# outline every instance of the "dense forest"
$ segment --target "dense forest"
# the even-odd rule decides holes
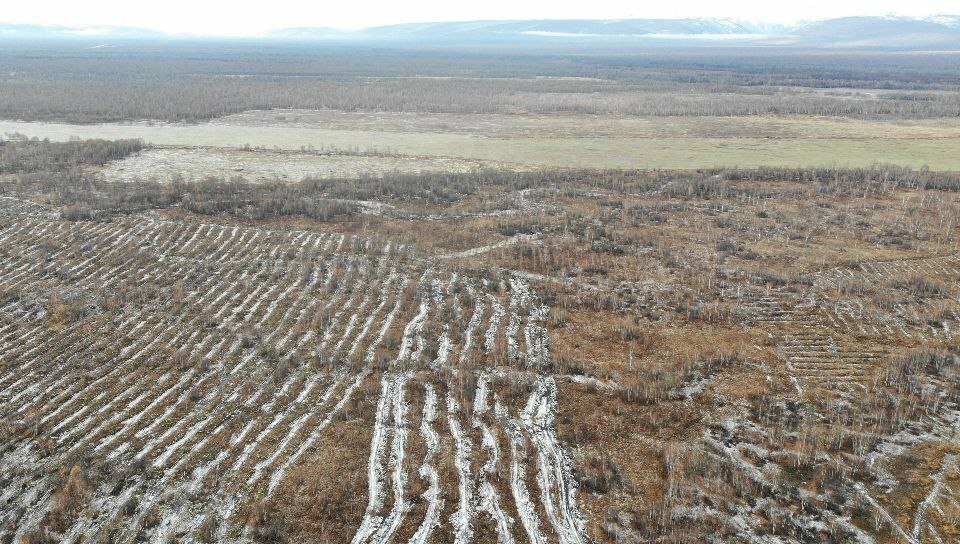
[[[731,49],[708,54],[696,49],[641,51],[628,55],[573,55],[537,54],[508,56],[465,53],[275,46],[255,49],[247,45],[164,45],[65,51],[49,45],[14,45],[0,53],[0,119],[59,120],[84,123],[144,119],[196,122],[250,109],[296,108],[362,111],[477,113],[575,113],[656,116],[696,115],[701,116],[784,114],[846,116],[862,118],[919,118],[960,116],[960,59],[957,55],[788,52]]]

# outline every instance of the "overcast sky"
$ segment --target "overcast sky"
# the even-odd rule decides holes
[[[175,33],[219,35],[251,35],[286,27],[321,26],[350,29],[395,23],[484,19],[587,18],[602,19],[645,18],[723,17],[747,20],[784,23],[854,15],[898,15],[921,16],[936,14],[960,14],[960,0],[807,0],[797,1],[765,0],[675,0],[656,2],[637,0],[592,0],[585,2],[564,2],[560,0],[276,0],[253,2],[238,0],[163,0],[151,2],[132,2],[128,0],[6,0],[0,11],[1,22],[79,26],[111,25],[140,27]]]

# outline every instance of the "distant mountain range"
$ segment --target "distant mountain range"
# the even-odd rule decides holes
[[[594,45],[756,45],[838,48],[927,49],[960,49],[960,15],[939,15],[924,18],[863,16],[822,20],[793,25],[762,24],[719,18],[602,20],[535,20],[417,23],[382,26],[350,31],[318,27],[287,28],[259,36],[234,38],[250,40],[363,45],[440,46],[519,45],[539,46]],[[184,36],[126,27],[78,27],[0,24],[0,39],[118,40],[174,40],[208,38],[201,36]]]
[[[300,28],[286,29],[275,32],[270,36],[303,39],[428,40],[460,41],[467,40],[498,41],[525,40],[549,38],[614,39],[618,40],[641,37],[674,36],[750,35],[767,33],[771,28],[781,32],[781,27],[768,27],[727,19],[680,19],[674,20],[635,19],[631,20],[537,20],[418,23],[383,26],[348,32],[319,28]]]
[[[162,39],[172,37],[161,32],[141,28],[113,26],[58,26],[0,23],[0,39],[112,39],[116,40],[135,39]]]

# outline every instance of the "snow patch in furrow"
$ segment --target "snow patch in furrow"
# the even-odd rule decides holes
[[[473,427],[481,429],[482,447],[487,454],[487,459],[482,468],[478,479],[477,492],[479,499],[479,509],[486,512],[493,520],[496,527],[498,544],[513,544],[512,529],[513,519],[504,512],[498,493],[489,480],[496,472],[497,465],[500,456],[496,438],[489,427],[483,422],[482,417],[489,409],[487,401],[489,377],[485,374],[479,377],[475,395],[474,408]]]
[[[383,505],[384,495],[383,485],[385,478],[385,468],[382,461],[391,429],[386,425],[391,416],[391,409],[395,382],[392,376],[384,375],[381,381],[381,392],[376,411],[371,441],[371,449],[368,459],[367,477],[368,481],[368,503],[360,525],[352,540],[352,544],[360,544],[366,542],[380,524],[383,518],[378,514]]]
[[[244,464],[263,439],[280,421],[288,411],[284,410],[276,414],[268,425],[250,442],[244,445],[242,452],[237,458],[229,470],[229,474],[236,474]],[[275,404],[277,399],[285,395],[296,379],[296,375],[291,375],[285,383],[279,394],[272,399],[271,402],[261,408],[261,412],[265,414],[270,412]],[[306,390],[307,385],[302,389],[300,395],[301,397]],[[311,380],[315,386],[314,380],[319,378],[315,378]]]
[[[479,486],[480,509],[488,513],[494,521],[496,527],[498,544],[512,544],[514,540],[511,531],[513,519],[505,513],[501,505],[499,495],[489,480],[489,475],[495,472],[495,467],[498,457],[498,450],[496,446],[496,441],[487,425],[482,425],[483,440],[482,444],[484,449],[488,451],[488,461],[484,468],[485,475]]]
[[[385,375],[382,381],[382,390],[377,409],[374,432],[371,442],[371,453],[368,462],[368,505],[361,524],[353,538],[353,543],[370,542],[384,544],[390,540],[412,505],[403,495],[406,479],[406,472],[403,468],[407,430],[405,420],[407,408],[404,398],[404,389],[411,373],[404,372],[396,375]],[[398,356],[392,366],[396,366],[408,359],[413,352],[414,341],[423,344],[420,336],[429,308],[429,299],[425,297],[421,300],[420,311],[405,325]],[[386,447],[386,436],[392,432],[393,437],[388,464],[391,469],[391,480],[394,499],[392,509],[386,517],[378,515],[383,505],[385,469],[381,461]],[[383,338],[402,302],[402,297],[398,294],[395,306],[385,321],[379,335],[367,352],[367,362],[372,361],[375,350]],[[431,271],[424,271],[419,284],[424,286],[424,280]],[[384,424],[392,415],[392,424],[388,427]],[[405,278],[400,288],[401,293],[406,282]]]
[[[483,422],[482,417],[489,409],[487,398],[489,388],[490,376],[485,373],[478,376],[476,393],[474,394],[473,415],[473,427],[480,430],[482,448],[487,454],[487,460],[481,469],[477,484],[476,494],[479,499],[478,504],[479,509],[487,513],[495,523],[497,530],[497,543],[502,544],[513,543],[513,536],[510,531],[514,520],[504,512],[497,491],[490,482],[490,477],[497,472],[497,463],[500,458],[500,450],[497,446],[497,440],[488,426]]]
[[[19,505],[26,509],[17,526],[17,530],[11,542],[19,543],[28,542],[27,535],[29,532],[34,531],[38,528],[44,516],[50,509],[53,504],[52,494],[52,490],[46,489],[46,477],[41,482],[34,486],[25,496],[21,496],[18,501]]]
[[[192,369],[182,374],[177,382],[163,391],[135,415],[127,419],[119,432],[133,428],[147,413],[164,401],[193,378],[195,371]],[[131,401],[125,410],[116,413],[108,420],[102,423],[99,427],[102,427],[125,414],[131,409],[135,407],[137,403]],[[145,430],[141,430],[136,433],[136,437],[142,437],[147,433],[152,431],[160,422],[156,420]],[[171,376],[168,371],[157,380],[158,386],[163,386]],[[109,437],[108,441],[101,442],[97,447],[101,449],[110,443],[113,439]],[[108,410],[112,407],[112,403],[108,403],[100,411]],[[125,395],[122,395],[116,399],[122,399]],[[167,410],[173,410],[169,406]]]
[[[501,319],[505,314],[505,310],[498,300],[493,295],[487,294],[492,306],[492,313],[490,317],[489,325],[485,334],[484,350],[488,353],[492,352],[495,346],[497,333]]]
[[[522,306],[530,308],[529,315],[524,331],[525,347],[526,351],[525,356],[527,368],[541,371],[550,368],[550,360],[548,344],[549,339],[547,330],[540,323],[548,316],[549,308],[539,303],[526,282],[512,278],[511,283],[513,289],[520,295]]]
[[[381,288],[378,305],[365,321],[360,332],[354,339],[350,348],[345,357],[351,358],[368,334],[375,319],[386,305],[388,300],[389,288],[395,282],[397,277],[395,269],[392,269],[387,279],[383,284]],[[390,315],[389,314],[387,320],[391,324],[399,308],[400,300],[398,291],[396,304]],[[371,346],[378,346],[383,338],[384,328],[381,333]],[[406,280],[401,283],[401,289]],[[368,348],[368,355],[372,352]],[[372,360],[371,356],[368,360]]]
[[[297,461],[313,444],[319,437],[322,432],[329,424],[335,415],[349,400],[356,389],[362,382],[367,373],[361,373],[347,388],[338,402],[328,414],[314,429],[306,440],[301,445],[273,474],[270,479],[267,496],[272,495],[286,473]]]
[[[511,490],[521,523],[531,544],[546,544],[547,540],[540,528],[540,521],[526,486],[525,479],[525,470],[520,458],[520,450],[524,442],[524,437],[519,424],[510,417],[508,411],[495,396],[494,410],[508,437],[511,451],[510,466],[510,484]]]
[[[340,337],[340,338],[332,350],[331,357],[335,357],[339,353],[342,348],[344,343],[348,340],[359,319],[361,314],[364,313],[372,298],[372,291],[368,290],[364,298],[361,303],[352,314]],[[325,348],[322,344],[321,351]]]
[[[436,454],[439,443],[439,438],[432,426],[436,419],[437,394],[431,384],[424,384],[425,397],[420,428],[420,433],[426,445],[426,452],[419,471],[420,477],[429,482],[427,489],[422,495],[427,507],[424,519],[410,541],[411,544],[427,544],[432,532],[438,525],[443,502],[440,498],[439,479],[439,474],[432,464],[433,458]]]
[[[520,356],[516,336],[520,329],[521,319],[518,309],[520,302],[515,288],[511,292],[509,308],[509,320],[505,330],[507,357],[509,361],[514,361]]]
[[[452,395],[448,393],[447,398],[448,426],[455,443],[455,453],[454,462],[458,475],[458,510],[451,515],[450,520],[454,528],[454,544],[466,544],[472,539],[473,531],[471,523],[474,516],[470,461],[472,444],[470,438],[464,432],[457,417],[459,410],[458,404]]]
[[[450,326],[447,322],[443,327],[440,337],[438,338],[437,355],[433,362],[431,363],[431,367],[434,371],[438,371],[445,367],[449,358],[449,355],[453,349],[453,345],[449,336]]]
[[[360,373],[346,389],[337,404],[313,430],[307,438],[291,456],[274,472],[270,479],[267,495],[272,495],[287,472],[313,445],[319,438],[321,433],[329,424],[334,416],[348,401],[355,390],[366,377],[369,371],[365,371]],[[356,350],[362,340],[366,336],[373,321],[385,305],[388,299],[388,287],[396,278],[394,269],[381,288],[380,298],[381,302],[371,314],[365,323],[363,329],[354,341],[350,354]],[[370,345],[370,350],[375,350],[383,340],[384,334],[399,310],[401,300],[398,295],[394,310],[388,315],[379,337]]]
[[[368,364],[374,361],[376,355],[376,351],[381,343],[400,310],[402,306],[402,298],[400,295],[408,282],[408,279],[404,277],[398,289],[398,294],[394,306],[391,310],[380,329],[377,336],[368,347],[363,361]]]
[[[253,473],[247,481],[248,485],[252,485],[259,480],[263,473],[267,468],[272,466],[289,445],[296,437],[301,429],[312,414],[312,411],[306,411],[300,416],[289,426],[284,434],[284,438],[271,454],[260,462],[255,465]],[[322,395],[318,405],[320,407],[325,406],[334,392],[341,385],[343,378],[339,375],[327,388]],[[303,401],[297,402],[295,400],[295,404],[301,404]]]
[[[536,448],[538,464],[538,482],[541,492],[541,500],[548,517],[559,537],[561,544],[580,544],[586,541],[584,521],[577,505],[575,496],[576,484],[572,476],[571,463],[560,445],[554,430],[554,418],[557,389],[553,377],[540,377],[534,390],[522,414],[521,418]]]
[[[486,413],[489,407],[487,400],[489,384],[489,374],[483,373],[477,378],[477,386],[474,397],[474,405],[473,410],[474,416],[481,416]]]
[[[192,474],[192,478],[189,484],[188,489],[192,492],[198,491],[206,477],[211,471],[222,463],[229,455],[229,451],[220,451],[215,458],[206,464],[195,468]],[[244,427],[243,432],[249,432],[254,422],[250,422]]]
[[[330,294],[329,287],[340,265],[340,259],[334,259],[326,263],[325,268],[325,274],[322,283],[319,288],[322,292]],[[322,300],[322,297],[312,296],[312,291],[318,288],[315,285],[310,291],[304,294],[311,297],[311,301],[309,305],[302,306],[300,312],[294,320],[295,324],[301,322],[305,316],[312,315],[316,308]],[[296,332],[295,328],[291,326],[287,333],[277,344],[278,349],[284,349],[287,344],[291,341]],[[298,349],[315,334],[313,330],[308,330],[298,342],[294,349]],[[327,307],[331,301],[329,299]]]
[[[153,467],[163,467],[174,453],[182,446],[194,437],[198,433],[212,420],[220,414],[211,408],[205,417],[199,420],[193,425],[177,440],[169,444],[160,455],[157,456],[153,463]]]
[[[240,415],[238,408],[234,403],[240,399],[237,391],[229,396],[225,402],[226,406],[218,411],[223,417],[220,423],[212,431],[208,433],[200,440],[194,444],[189,449],[171,468],[167,469],[166,474],[176,474],[181,468],[185,464],[194,458],[213,437],[219,436],[231,421]],[[264,395],[265,391],[262,387],[252,397],[256,402]],[[226,451],[221,451],[220,454],[226,455]],[[224,415],[226,410],[230,411]],[[195,471],[200,469],[199,466]]]
[[[325,326],[325,330],[321,340],[319,351],[323,353],[333,336],[335,329],[339,324],[342,317],[348,309],[353,308],[356,297],[361,293],[361,287],[364,283],[365,278],[358,273],[350,290],[350,296],[331,317],[329,321]]]
[[[919,542],[923,523],[926,521],[927,513],[931,508],[938,508],[937,503],[945,486],[945,476],[957,468],[956,456],[947,454],[944,458],[941,468],[937,473],[932,476],[934,484],[928,494],[917,508],[914,517],[912,532],[913,539]]]
[[[914,544],[920,544],[911,535],[907,533],[890,513],[877,501],[869,493],[865,487],[861,482],[855,482],[854,488],[875,510],[879,517],[883,519],[891,528],[891,533],[894,530],[909,543]]]
[[[151,348],[164,337],[158,333],[165,323],[156,323],[150,331],[139,336],[138,340],[131,343],[131,348],[141,347],[140,351],[120,364],[113,367],[109,370],[109,365],[100,364],[105,373],[91,382],[85,384],[81,381],[76,382],[76,387],[71,386],[51,399],[47,400],[41,408],[40,413],[46,413],[45,420],[59,415],[90,391],[100,386],[100,384],[114,376],[121,374],[137,360],[145,352]],[[104,335],[104,340],[93,347],[97,348],[110,339],[117,337],[112,335]],[[127,337],[133,333],[126,333]]]
[[[411,502],[405,498],[404,493],[407,477],[404,467],[407,430],[406,416],[408,407],[404,398],[406,385],[410,374],[405,372],[398,375],[395,380],[392,403],[393,413],[393,438],[389,463],[391,469],[391,476],[393,495],[393,507],[370,542],[378,544],[386,544],[390,541],[406,515],[412,507]]]
[[[430,307],[430,303],[428,298],[424,297],[421,301],[418,313],[410,321],[405,328],[401,341],[399,352],[397,358],[397,362],[401,363],[417,359],[419,354],[422,352],[424,342],[421,333],[425,324]]]
[[[460,350],[460,364],[462,365],[470,354],[470,350],[473,349],[473,336],[480,325],[480,320],[483,319],[483,312],[486,308],[482,299],[478,297],[474,303],[473,308],[473,315],[470,316],[470,320],[467,324],[467,330],[463,338],[463,346]]]

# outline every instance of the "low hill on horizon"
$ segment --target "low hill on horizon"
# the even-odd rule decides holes
[[[490,46],[577,47],[713,45],[893,49],[897,50],[960,49],[960,15],[938,15],[924,18],[884,16],[849,17],[806,22],[793,25],[756,23],[724,18],[590,20],[582,19],[504,20],[408,23],[351,30],[309,26],[281,29],[257,36],[224,37],[170,34],[144,29],[108,26],[82,27],[0,24],[0,40],[94,40],[98,41],[151,40],[231,40],[356,45],[425,47]]]

